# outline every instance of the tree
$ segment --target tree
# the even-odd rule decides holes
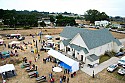
[[[54,23],[55,21],[54,17],[52,16],[50,16],[50,22]]]
[[[44,21],[42,21],[41,23],[40,21],[40,26],[42,26],[44,28],[46,25]]]
[[[90,10],[92,9],[88,10],[87,10],[85,14],[84,13],[85,20],[90,21],[92,23],[96,22],[95,21],[108,20],[109,18],[110,17],[106,14],[105,13],[105,12],[100,13],[100,12],[96,10]]]
[[[2,19],[4,14],[4,10],[2,9],[0,9],[0,19]]]
[[[69,25],[72,26],[76,25],[75,18],[71,17],[65,17],[61,15],[59,15],[55,18],[57,19],[56,24],[58,26],[65,26]]]

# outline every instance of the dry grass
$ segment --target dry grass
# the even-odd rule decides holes
[[[105,70],[104,70],[101,72],[93,78],[85,73],[81,71],[78,71],[76,76],[73,78],[68,78],[70,79],[69,83],[124,83],[125,81],[119,80],[113,75]],[[56,64],[49,62],[48,62],[45,64],[43,64],[43,60],[41,59],[48,57],[48,54],[45,52],[39,52],[40,56],[41,55],[39,60],[36,62],[34,62],[34,57],[38,55],[37,54],[33,54],[30,52],[31,50],[30,46],[27,47],[29,48],[24,51],[18,50],[19,54],[19,57],[13,57],[20,60],[22,60],[22,57],[26,57],[25,56],[29,59],[27,60],[32,60],[34,64],[38,66],[38,71],[40,76],[45,75],[47,76],[47,80],[49,80],[48,75],[52,70],[52,66]],[[16,69],[17,76],[16,76],[12,78],[8,78],[10,79],[6,82],[9,83],[35,83],[35,78],[29,78],[28,73],[25,71],[26,70],[21,68],[21,64],[17,64],[15,65]],[[34,34],[40,31],[41,29],[31,29],[29,30],[14,30],[8,31],[10,30],[4,31],[0,31],[0,34],[4,34],[17,33],[17,32],[23,35],[25,35]],[[64,29],[60,28],[57,28],[59,29],[42,29],[43,35],[44,34],[55,34],[59,33],[58,34]],[[54,77],[56,81],[55,83],[59,83],[59,79],[60,75],[63,75],[63,72],[59,73],[53,73],[54,75]],[[123,38],[125,37],[123,34],[122,37],[120,36],[122,35],[118,36],[120,35],[116,33],[112,33],[115,37],[119,38]],[[25,42],[32,42],[32,38],[28,36],[26,36],[26,38]],[[0,46],[0,51],[3,51],[10,50],[12,49],[5,48],[2,46]],[[8,43],[13,40],[17,40],[15,39],[9,40],[5,39],[5,42]],[[38,44],[38,48],[42,47],[41,46],[39,42]],[[70,77],[70,75],[67,74],[65,75]],[[37,37],[35,37],[35,40],[37,40]],[[10,61],[7,59],[6,59],[6,60]],[[55,36],[56,37],[59,35]]]

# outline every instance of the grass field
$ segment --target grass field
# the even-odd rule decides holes
[[[106,71],[106,69],[103,70],[103,71],[98,74],[98,75],[94,77],[96,78],[93,78],[85,73],[81,71],[78,71],[75,77],[70,79],[69,83],[125,83],[125,80],[122,79],[124,79],[123,76],[121,76],[117,75],[117,69],[114,73],[110,73]],[[48,75],[51,71],[52,69],[52,65],[54,65],[54,63],[47,62],[46,64],[43,64],[42,60],[48,56],[49,55],[45,52],[39,52],[40,56],[41,55],[37,62],[34,61],[34,56],[35,58],[36,54],[32,54],[30,51],[31,49],[29,44],[28,49],[25,50],[27,51],[24,51],[18,50],[19,54],[19,57],[14,57],[21,60],[23,59],[21,58],[27,56],[28,60],[32,60],[34,64],[38,66],[38,70],[40,75],[46,75],[47,77],[47,81],[48,79]],[[50,28],[52,29],[48,28],[40,29],[36,28],[38,29],[19,30],[6,30],[0,31],[0,35],[10,34],[15,33],[20,33],[20,34],[25,36],[27,38],[23,41],[27,42],[30,41],[30,42],[32,41],[32,37],[26,35],[34,34],[34,35],[39,32],[42,31],[44,35],[47,34],[51,35],[55,35],[56,38],[59,34],[63,29],[64,28]],[[21,64],[17,64],[15,65],[16,69],[17,76],[9,79],[7,82],[8,83],[33,83],[35,82],[35,78],[30,78],[29,79],[28,74],[25,69],[21,69]],[[125,38],[125,34],[116,33],[112,32],[113,35],[117,38],[122,39],[120,38]],[[59,76],[64,74],[63,73],[62,71],[60,74],[56,74],[54,73],[56,81],[55,83],[59,83]],[[100,62],[102,62],[110,58],[106,56],[102,58]],[[8,40],[5,38],[6,41],[4,42],[8,43],[12,41],[12,40],[16,40],[17,39]],[[0,46],[0,51],[3,51],[3,46]],[[39,42],[38,45],[39,43],[38,47],[40,48],[41,44]],[[10,50],[12,49],[5,48],[4,50]],[[5,61],[5,62],[9,60],[7,59],[3,61]],[[35,37],[35,41],[37,38],[38,37]],[[70,75],[66,75],[68,76],[70,77]],[[45,82],[48,83],[50,82]],[[14,58],[13,56],[12,58]]]
[[[63,27],[59,28],[61,27],[57,28],[59,27],[55,28],[42,28],[40,29],[36,28],[24,30],[4,30],[0,31],[0,36],[2,34],[6,34],[19,33],[25,36],[27,35],[34,34],[35,36],[35,34],[40,32],[41,30],[45,36],[45,34],[53,35],[57,35],[61,33],[63,29]],[[114,37],[120,39],[125,38],[125,34],[118,33],[114,32],[111,32]],[[93,29],[90,28],[88,29],[95,30],[97,29],[95,29],[91,28]]]

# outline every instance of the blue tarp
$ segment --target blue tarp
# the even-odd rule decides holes
[[[65,69],[69,69],[71,73],[72,71],[72,70],[71,66],[68,65],[61,61],[60,60],[60,64],[59,62],[60,66],[61,66]]]
[[[10,54],[6,54],[1,57],[6,58],[10,57]]]
[[[3,55],[8,54],[8,52],[6,51],[0,53]]]

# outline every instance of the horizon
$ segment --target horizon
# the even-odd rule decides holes
[[[99,11],[100,12],[104,12],[109,16],[115,17],[116,16],[125,17],[125,13],[124,6],[125,0],[109,0],[111,1],[107,0],[86,0],[88,1],[84,0],[17,0],[19,1],[15,0],[0,0],[0,9],[7,10],[11,10],[15,9],[17,11],[25,11],[23,10],[33,11],[35,10],[41,12],[48,12],[53,13],[51,12],[57,13],[61,13],[65,12],[77,14],[81,15],[85,15],[84,14],[87,10],[92,9],[92,10],[94,9]]]

